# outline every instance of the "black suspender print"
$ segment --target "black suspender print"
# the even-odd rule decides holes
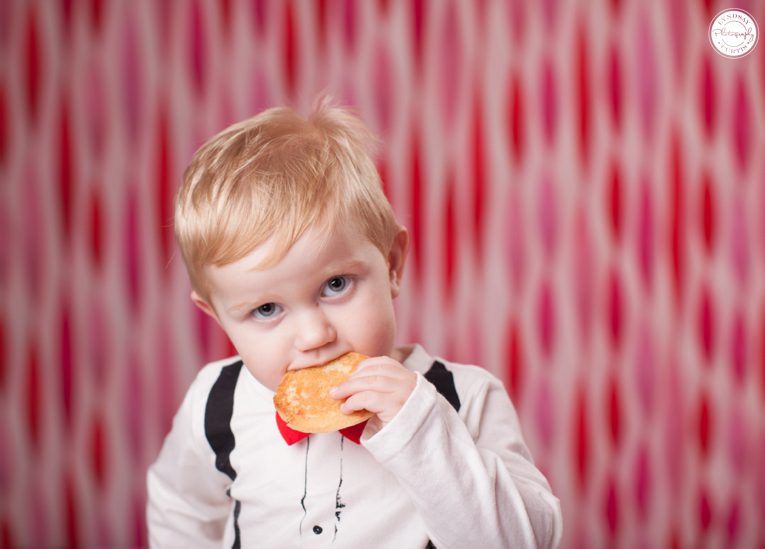
[[[233,412],[234,392],[242,365],[242,360],[233,364],[223,367],[209,394],[205,412],[205,435],[216,456],[216,468],[230,477],[232,481],[236,478],[236,473],[230,464],[230,455],[234,448],[235,442],[234,436],[230,426],[230,422]]]
[[[215,460],[216,468],[225,474],[233,481],[237,475],[230,462],[230,455],[235,446],[235,438],[230,424],[233,413],[234,399],[234,393],[241,369],[243,365],[242,361],[238,361],[222,368],[218,378],[215,382],[210,391],[206,405],[204,423],[205,435],[216,456]],[[232,549],[240,549],[241,544],[238,520],[242,502],[234,500],[234,522],[235,538]]]
[[[453,374],[439,361],[435,361],[430,369],[425,373],[424,377],[434,385],[439,393],[446,398],[456,411],[459,411],[461,405],[460,400],[455,387]]]

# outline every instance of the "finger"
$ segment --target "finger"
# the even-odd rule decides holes
[[[351,413],[362,410],[367,410],[373,413],[378,414],[386,408],[383,403],[385,399],[381,398],[380,394],[373,391],[365,391],[363,392],[356,393],[347,399],[341,406],[341,411],[344,413]]]
[[[394,395],[379,393],[371,391],[365,391],[351,396],[341,407],[341,411],[348,413],[360,410],[366,410],[376,415],[379,420],[385,424],[392,420],[397,414],[403,406],[405,399],[399,398]]]
[[[402,381],[391,376],[370,374],[363,376],[350,378],[346,381],[330,390],[330,396],[338,400],[363,391],[389,392],[393,392],[402,387]]]
[[[362,372],[372,369],[403,369],[404,367],[392,358],[385,356],[377,356],[368,358],[359,363],[352,375],[356,375]]]
[[[353,379],[371,376],[384,376],[394,378],[405,378],[411,372],[402,366],[396,364],[380,363],[373,363],[368,365],[367,365],[362,369],[358,369],[352,373],[349,379]]]

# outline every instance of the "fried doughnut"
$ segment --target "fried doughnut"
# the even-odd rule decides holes
[[[366,356],[355,352],[350,352],[320,366],[287,371],[277,388],[273,399],[276,410],[284,421],[290,428],[307,433],[332,432],[363,422],[373,414],[365,409],[348,414],[343,413],[340,409],[342,401],[329,397],[329,390],[346,380]]]

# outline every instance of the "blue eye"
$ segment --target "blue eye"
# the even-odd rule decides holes
[[[267,303],[260,306],[253,310],[251,314],[257,319],[262,320],[267,320],[273,318],[281,312],[281,306],[274,303]]]
[[[325,297],[329,297],[339,295],[346,291],[350,284],[350,280],[345,276],[335,276],[328,280],[325,284],[322,294]]]

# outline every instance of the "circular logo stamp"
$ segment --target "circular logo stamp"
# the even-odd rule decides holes
[[[758,41],[758,26],[754,18],[746,11],[739,9],[725,9],[718,13],[713,19],[709,27],[709,38],[712,45],[718,53],[726,57],[733,58],[743,57],[754,49]]]

